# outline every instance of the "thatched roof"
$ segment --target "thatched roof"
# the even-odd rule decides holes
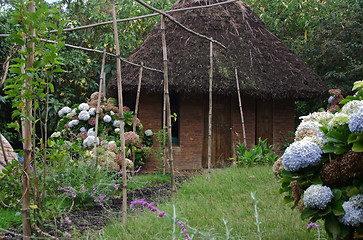
[[[301,59],[270,32],[256,14],[243,2],[239,1],[232,3],[184,12],[177,12],[170,14],[184,25],[191,29],[214,39],[225,45],[227,49],[214,45],[214,77],[213,92],[220,94],[232,94],[236,93],[235,73],[234,68],[238,69],[241,90],[242,94],[266,98],[309,98],[318,96],[325,91],[324,85],[318,76]],[[209,42],[185,31],[167,19],[165,19],[166,29],[166,39],[168,52],[169,82],[170,90],[178,92],[192,92],[203,93],[208,92],[209,80]],[[161,37],[160,22],[155,25],[143,43],[126,59],[136,63],[143,63],[147,66],[163,70]],[[142,85],[142,91],[155,92],[163,92],[163,74],[156,72],[144,70]],[[122,64],[122,71],[123,91],[136,90],[139,71],[138,67]],[[175,9],[221,2],[217,0],[179,0],[172,6]],[[108,95],[117,96],[116,74],[108,85]]]

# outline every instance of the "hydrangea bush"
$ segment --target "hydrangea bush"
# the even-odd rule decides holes
[[[66,106],[62,108],[57,112],[60,119],[58,123],[57,130],[50,137],[50,143],[53,147],[57,147],[57,144],[66,141],[77,142],[80,147],[87,150],[87,154],[91,159],[97,154],[93,152],[95,142],[97,146],[98,166],[109,169],[119,170],[121,156],[119,155],[120,149],[120,130],[121,124],[120,119],[119,108],[116,106],[117,100],[112,98],[106,99],[102,94],[99,112],[98,129],[97,139],[95,138],[96,110],[99,93],[95,92],[91,96],[88,102],[74,105],[72,107]],[[152,153],[152,142],[153,134],[151,130],[147,130],[143,133],[143,127],[139,119],[136,119],[136,132],[132,132],[133,118],[133,112],[127,107],[123,108],[124,119],[125,141],[125,149],[127,164],[128,167],[132,168],[132,157],[135,157],[135,167],[142,165],[144,160]]]
[[[301,219],[306,219],[310,222],[315,222],[320,219],[324,221],[325,228],[329,236],[336,239],[350,239],[363,234],[363,108],[363,82],[359,81],[354,84],[353,91],[357,92],[352,96],[347,96],[345,100],[341,97],[340,106],[331,108],[324,112],[316,112],[299,118],[302,120],[295,133],[295,141],[287,148],[285,152],[275,163],[273,169],[274,174],[280,177],[281,188],[280,193],[285,193],[284,202],[288,203],[293,202],[293,208],[297,207],[301,214]]]

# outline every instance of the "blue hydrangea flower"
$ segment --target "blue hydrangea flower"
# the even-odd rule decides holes
[[[303,200],[305,206],[311,208],[324,209],[326,208],[328,203],[332,201],[333,196],[333,192],[332,191],[329,187],[320,185],[312,185],[307,189],[305,190]]]
[[[345,214],[339,218],[339,221],[344,224],[350,226],[356,227],[363,223],[363,196],[362,194],[358,194],[349,198],[349,200],[343,203],[343,208],[345,212]]]
[[[315,166],[319,164],[321,159],[322,151],[319,146],[315,143],[307,140],[303,140],[301,141],[297,141],[291,144],[286,150],[282,157],[283,159],[282,163],[287,171],[294,172],[298,171],[309,166]]]
[[[352,133],[359,133],[363,132],[363,107],[361,107],[357,112],[351,115],[348,122],[349,128]]]

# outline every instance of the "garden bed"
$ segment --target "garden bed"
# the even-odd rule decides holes
[[[80,210],[76,210],[57,218],[57,232],[68,233],[72,232],[72,239],[84,238],[88,239],[97,235],[99,230],[100,230],[110,222],[119,219],[122,221],[122,198],[114,198],[109,205],[106,210],[100,206],[91,207]],[[141,189],[138,189],[128,194],[128,206],[135,198],[144,199],[149,202],[161,203],[167,200],[171,195],[171,183],[165,183],[157,186],[148,186]],[[2,237],[0,234],[0,239],[10,239],[8,240],[23,239],[19,236],[21,232],[17,230],[10,229],[8,230],[17,234],[5,233]],[[184,176],[179,176],[177,179],[177,189],[190,177]],[[49,228],[48,232],[53,236],[55,235],[55,230],[54,226]],[[65,221],[66,216],[69,218],[70,222]],[[131,210],[128,214],[134,214],[135,212]],[[63,236],[58,233],[58,237],[63,237]]]

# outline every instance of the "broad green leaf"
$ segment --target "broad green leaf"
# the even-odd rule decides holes
[[[345,212],[342,206],[342,203],[340,202],[333,202],[332,209],[332,211],[335,216],[339,216],[344,215]]]
[[[334,195],[333,201],[337,201],[341,198],[342,194],[342,191],[339,189],[332,189],[332,191]]]
[[[302,211],[301,215],[301,219],[304,220],[304,219],[312,217],[318,214],[319,211],[315,209],[307,208],[306,208]]]
[[[341,231],[340,226],[340,225],[337,219],[333,214],[330,214],[325,217],[325,227],[327,231],[335,235],[339,235]]]
[[[284,203],[287,204],[293,201],[293,198],[289,196],[285,196],[284,199]]]
[[[357,187],[354,187],[350,188],[347,192],[347,196],[349,197],[359,194],[359,189]]]
[[[353,144],[352,149],[354,152],[363,152],[363,142],[357,142]]]

